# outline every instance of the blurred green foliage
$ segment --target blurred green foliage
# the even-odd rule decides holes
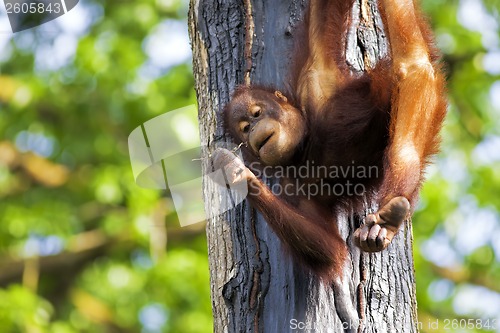
[[[169,110],[195,103],[190,62],[171,38],[179,37],[185,45],[187,2],[178,0],[103,1],[87,0],[55,22],[8,37],[0,36],[0,287],[0,332],[211,332],[212,324],[206,242],[202,225],[179,229],[171,200],[158,191],[141,189],[134,182],[128,157],[127,136],[139,125]],[[419,311],[423,332],[429,332],[428,323],[438,321],[443,332],[446,319],[481,319],[488,332],[486,319],[497,319],[496,328],[500,328],[500,217],[500,53],[499,4],[497,0],[425,0],[422,5],[432,20],[449,78],[450,107],[443,135],[443,151],[429,170],[420,205],[414,217],[415,257]],[[482,330],[458,328],[452,331],[471,332]]]
[[[187,3],[183,1],[91,1],[84,1],[63,17],[40,27],[15,34],[0,47],[0,287],[0,332],[212,332],[212,323],[206,241],[203,225],[180,229],[171,200],[159,191],[142,189],[134,183],[128,152],[127,137],[135,127],[169,110],[196,103],[189,54],[178,59],[179,46],[169,44],[173,38],[181,38],[187,50]],[[165,237],[165,223],[170,231]]]
[[[449,109],[443,133],[443,148],[434,165],[428,171],[428,180],[423,188],[420,205],[413,219],[415,242],[415,265],[417,281],[418,310],[423,332],[480,332],[487,331],[500,332],[500,214],[500,201],[498,195],[500,188],[500,24],[499,16],[500,4],[497,0],[478,0],[442,1],[423,1],[424,10],[430,16],[438,44],[444,54],[444,65],[448,75]],[[429,329],[428,323],[438,321],[438,329]],[[475,319],[474,324],[468,325],[470,319]]]

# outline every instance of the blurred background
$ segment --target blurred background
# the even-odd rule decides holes
[[[65,15],[40,27],[13,34],[2,3],[0,12],[0,332],[181,332],[212,332],[206,240],[203,223],[180,229],[171,199],[160,191],[142,189],[135,184],[128,155],[127,138],[132,131],[146,121],[171,110],[195,103],[190,48],[187,31],[187,0],[157,0],[119,1],[85,0]],[[453,332],[500,331],[500,0],[424,0],[423,9],[430,16],[448,73],[450,106],[443,134],[443,149],[429,173],[414,220],[415,252],[419,316],[422,322],[450,319],[482,319],[483,330],[452,328]]]

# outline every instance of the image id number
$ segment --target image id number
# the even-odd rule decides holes
[[[48,13],[52,13],[59,14],[62,9],[60,3],[48,3],[46,4],[42,2],[25,2],[23,3],[6,3],[6,9],[8,14],[12,14],[12,13],[16,14],[21,13],[25,14],[29,13],[33,14],[37,13],[41,14]]]

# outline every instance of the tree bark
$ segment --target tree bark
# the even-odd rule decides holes
[[[343,282],[325,285],[299,267],[284,253],[280,242],[260,215],[243,202],[234,209],[210,220],[207,225],[212,300],[215,332],[342,332],[344,327],[346,332],[417,332],[419,327],[416,313],[415,284],[413,264],[411,223],[407,222],[387,250],[376,254],[362,253],[353,245],[351,235],[363,220],[353,212],[347,213],[338,221],[340,230],[350,249],[351,260],[345,271]],[[207,156],[217,142],[230,141],[223,131],[221,113],[235,87],[244,83],[246,77],[253,83],[279,88],[285,86],[288,69],[292,55],[295,29],[302,19],[307,4],[306,0],[191,0],[189,23],[193,52],[193,65],[198,99],[201,140],[207,145],[203,152]],[[375,0],[358,0],[352,11],[351,27],[348,32],[347,61],[354,71],[359,71],[374,65],[378,59],[388,54],[387,41]],[[216,199],[221,195],[220,190],[207,182],[204,187],[204,196],[208,216],[213,216],[218,210]],[[203,163],[206,171],[209,163],[207,158]],[[370,205],[367,211],[377,208]]]

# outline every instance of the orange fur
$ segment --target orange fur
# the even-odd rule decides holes
[[[408,197],[413,208],[423,179],[423,170],[432,155],[438,151],[439,143],[439,132],[446,112],[445,81],[439,62],[439,52],[435,46],[431,29],[422,14],[416,8],[412,0],[380,0],[380,8],[389,38],[391,47],[391,59],[384,60],[368,73],[370,77],[373,103],[382,106],[390,102],[390,116],[389,145],[386,155],[384,183],[381,188],[381,204],[386,203],[396,196]],[[297,80],[296,93],[299,105],[309,113],[338,112],[332,108],[330,100],[340,90],[357,78],[352,78],[345,63],[345,36],[352,0],[320,1],[311,1],[306,23],[308,27],[306,37],[308,46]]]
[[[382,60],[364,75],[353,75],[347,67],[345,57],[346,33],[353,0],[310,0],[310,6],[302,30],[297,33],[298,50],[295,54],[291,72],[292,87],[285,98],[274,90],[255,86],[246,86],[238,89],[224,111],[226,125],[230,125],[234,117],[245,117],[253,105],[257,105],[269,123],[283,122],[284,132],[302,141],[294,149],[294,157],[281,162],[301,168],[312,162],[324,166],[346,167],[356,162],[357,166],[374,167],[383,171],[372,178],[352,176],[301,179],[296,188],[323,180],[332,185],[344,185],[353,181],[366,186],[366,193],[361,196],[345,195],[318,195],[311,198],[300,195],[284,195],[278,198],[258,177],[250,177],[248,197],[252,205],[261,211],[270,226],[297,260],[326,280],[330,280],[340,276],[348,255],[346,244],[342,239],[336,224],[338,211],[346,206],[355,211],[360,209],[362,202],[376,200],[380,208],[379,213],[369,215],[374,224],[366,224],[354,233],[354,239],[363,250],[370,251],[382,251],[391,241],[410,209],[414,209],[423,177],[423,171],[431,156],[437,152],[439,144],[439,133],[446,111],[444,80],[430,28],[411,0],[380,0],[380,9],[391,46],[391,57]],[[234,138],[246,141],[236,120],[228,129]],[[370,228],[376,224],[375,232],[381,231],[382,244],[377,245]],[[296,112],[292,126],[283,120],[285,114]],[[246,118],[246,124],[264,124],[266,120]],[[295,178],[281,178],[282,185],[294,183]]]

